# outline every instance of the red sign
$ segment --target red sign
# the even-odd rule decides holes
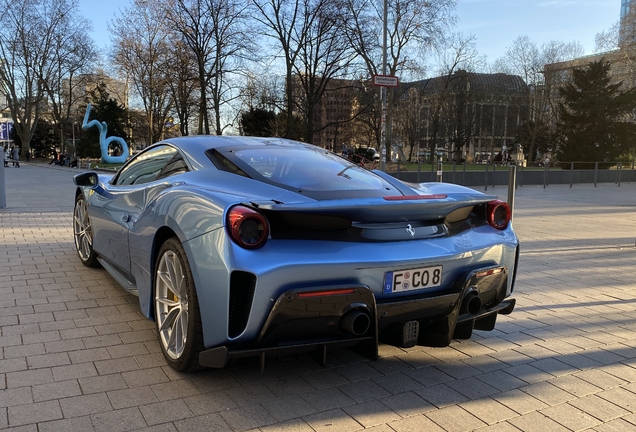
[[[394,76],[382,75],[373,75],[373,85],[377,86],[392,87],[398,87],[399,82],[398,77]]]

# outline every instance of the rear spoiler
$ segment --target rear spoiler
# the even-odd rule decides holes
[[[276,203],[271,201],[263,202],[251,202],[247,204],[266,212],[279,212],[345,218],[353,222],[366,223],[379,223],[401,221],[442,219],[455,210],[462,208],[483,204],[497,199],[498,197],[476,193],[460,193],[427,195],[363,198],[340,200],[331,200],[302,203]]]

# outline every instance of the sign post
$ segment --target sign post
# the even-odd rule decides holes
[[[1,123],[0,124],[0,145],[0,156],[2,160],[2,165],[0,165],[0,208],[7,208],[6,199],[6,194],[5,171],[4,167],[5,161],[5,157],[4,140],[6,143],[7,151],[13,124],[10,122],[6,121]]]
[[[373,85],[377,86],[386,87],[398,87],[399,83],[399,80],[397,76],[379,75],[373,75]]]
[[[381,87],[381,98],[382,102],[381,115],[381,171],[386,171],[386,122],[387,100],[387,92],[386,87],[398,87],[399,82],[398,77],[386,75],[386,0],[385,1],[385,25],[384,36],[383,75],[373,75],[373,85]]]
[[[0,165],[0,208],[7,208],[6,199],[6,190],[5,179],[4,156],[4,149],[0,144],[0,156],[2,159],[2,165]]]

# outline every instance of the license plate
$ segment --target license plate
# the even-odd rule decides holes
[[[442,266],[432,266],[420,268],[388,272],[385,275],[385,280],[383,290],[385,294],[415,290],[440,286],[442,282]]]

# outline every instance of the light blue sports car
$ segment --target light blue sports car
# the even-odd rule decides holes
[[[267,356],[310,352],[323,364],[329,348],[347,346],[372,359],[377,358],[379,342],[405,347],[418,345],[447,346],[453,338],[470,338],[473,329],[493,330],[498,313],[511,313],[516,302],[512,298],[520,244],[512,229],[510,207],[496,197],[455,185],[442,183],[407,184],[381,171],[369,171],[323,148],[283,139],[215,136],[192,136],[161,141],[131,158],[116,174],[86,172],[75,176],[76,192],[73,225],[75,243],[80,260],[87,266],[102,266],[123,288],[138,295],[142,313],[154,320],[165,359],[175,369],[185,371],[203,367],[223,367],[232,359],[258,355],[263,368]]]

